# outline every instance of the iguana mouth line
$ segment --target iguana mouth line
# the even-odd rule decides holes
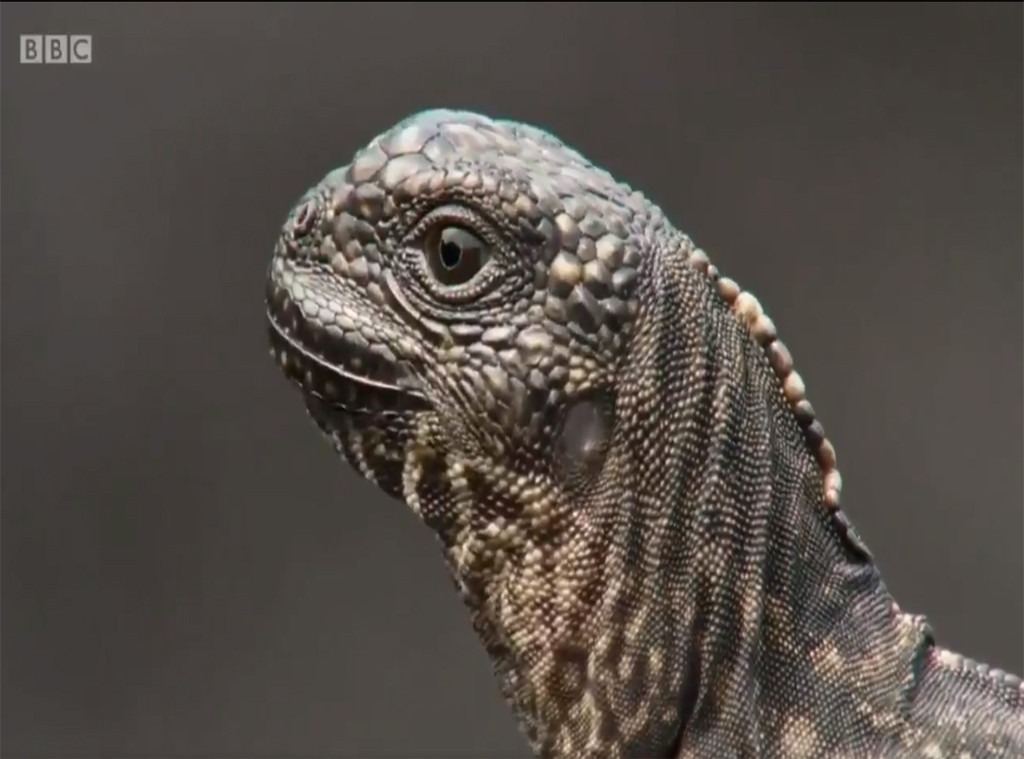
[[[397,367],[351,341],[341,338],[333,341],[333,350],[344,355],[351,361],[378,367],[397,377],[397,383],[355,372],[340,363],[329,360],[309,347],[288,329],[269,308],[266,314],[272,353],[289,379],[306,395],[329,407],[359,412],[393,409],[396,402],[405,407],[426,409],[428,405],[425,397],[417,388],[414,381],[403,376]]]

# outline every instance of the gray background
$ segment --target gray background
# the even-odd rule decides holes
[[[263,278],[277,229],[298,194],[384,127],[422,107],[467,107],[545,125],[660,203],[728,273],[760,297],[788,343],[841,458],[846,505],[905,609],[928,614],[943,644],[1022,674],[1022,162],[1021,5],[695,6],[610,6],[4,5],[2,22],[3,280],[2,680],[4,753],[8,756],[521,756],[526,752],[427,531],[399,503],[387,501],[333,458],[267,354],[262,316]],[[20,66],[16,58],[19,33],[92,33],[94,62],[89,66]]]

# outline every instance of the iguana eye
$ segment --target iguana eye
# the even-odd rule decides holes
[[[490,258],[491,252],[489,245],[472,233],[462,227],[449,225],[437,227],[429,232],[425,240],[425,253],[430,274],[441,284],[447,286],[457,286],[468,282],[480,271]]]

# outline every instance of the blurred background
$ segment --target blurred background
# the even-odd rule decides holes
[[[10,757],[161,757],[524,756],[526,749],[446,574],[435,540],[400,503],[388,501],[334,458],[266,352],[262,284],[276,233],[294,199],[378,132],[422,107],[463,107],[543,125],[658,202],[728,274],[758,296],[781,330],[839,455],[846,510],[876,555],[889,587],[907,610],[928,615],[943,645],[1023,675],[1022,336],[1022,10],[1019,4],[645,4],[3,4],[2,9],[2,541],[2,749]],[[21,34],[92,34],[92,64],[72,66],[18,64]]]

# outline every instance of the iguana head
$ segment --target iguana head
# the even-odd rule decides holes
[[[458,553],[473,580],[492,579],[482,563],[567,549],[573,538],[560,520],[574,521],[572,503],[597,484],[615,412],[616,380],[625,340],[638,308],[635,287],[640,258],[633,241],[648,220],[626,190],[547,133],[463,113],[435,111],[403,122],[359,152],[348,166],[330,173],[294,207],[279,240],[267,284],[271,337],[283,370],[302,388],[311,415],[352,466],[391,495],[406,500]]]
[[[585,487],[599,468],[600,451],[614,412],[614,378],[626,331],[637,310],[634,288],[639,258],[627,229],[637,223],[626,192],[548,134],[464,113],[434,111],[403,122],[359,152],[348,166],[330,173],[296,204],[280,236],[269,276],[267,300],[274,351],[286,373],[300,385],[314,419],[354,467],[393,496],[410,499],[428,521],[447,525],[458,509],[455,493],[435,497],[426,469],[443,464],[446,490],[452,488],[450,468],[487,469],[487,477],[513,478],[521,488]],[[476,508],[473,519],[494,520],[504,516]],[[599,203],[572,202],[586,193]]]
[[[790,405],[804,400],[786,353],[771,354],[775,330],[755,302],[709,267],[706,257],[668,224],[657,207],[545,131],[464,112],[427,111],[398,124],[356,154],[349,165],[329,173],[296,204],[280,236],[268,277],[267,304],[273,352],[285,373],[301,388],[310,415],[350,465],[389,494],[407,503],[439,537],[477,629],[530,739],[541,754],[576,751],[600,756],[664,750],[680,727],[686,663],[682,655],[695,624],[695,603],[714,589],[702,584],[728,558],[687,536],[730,529],[701,510],[730,489],[759,488],[772,474],[759,462],[717,462],[748,388],[771,399],[753,417],[767,430],[751,443],[768,450],[769,428],[780,407],[796,431],[780,378],[792,373]],[[814,459],[796,444],[791,455],[808,471]],[[689,497],[693,510],[671,506]]]

